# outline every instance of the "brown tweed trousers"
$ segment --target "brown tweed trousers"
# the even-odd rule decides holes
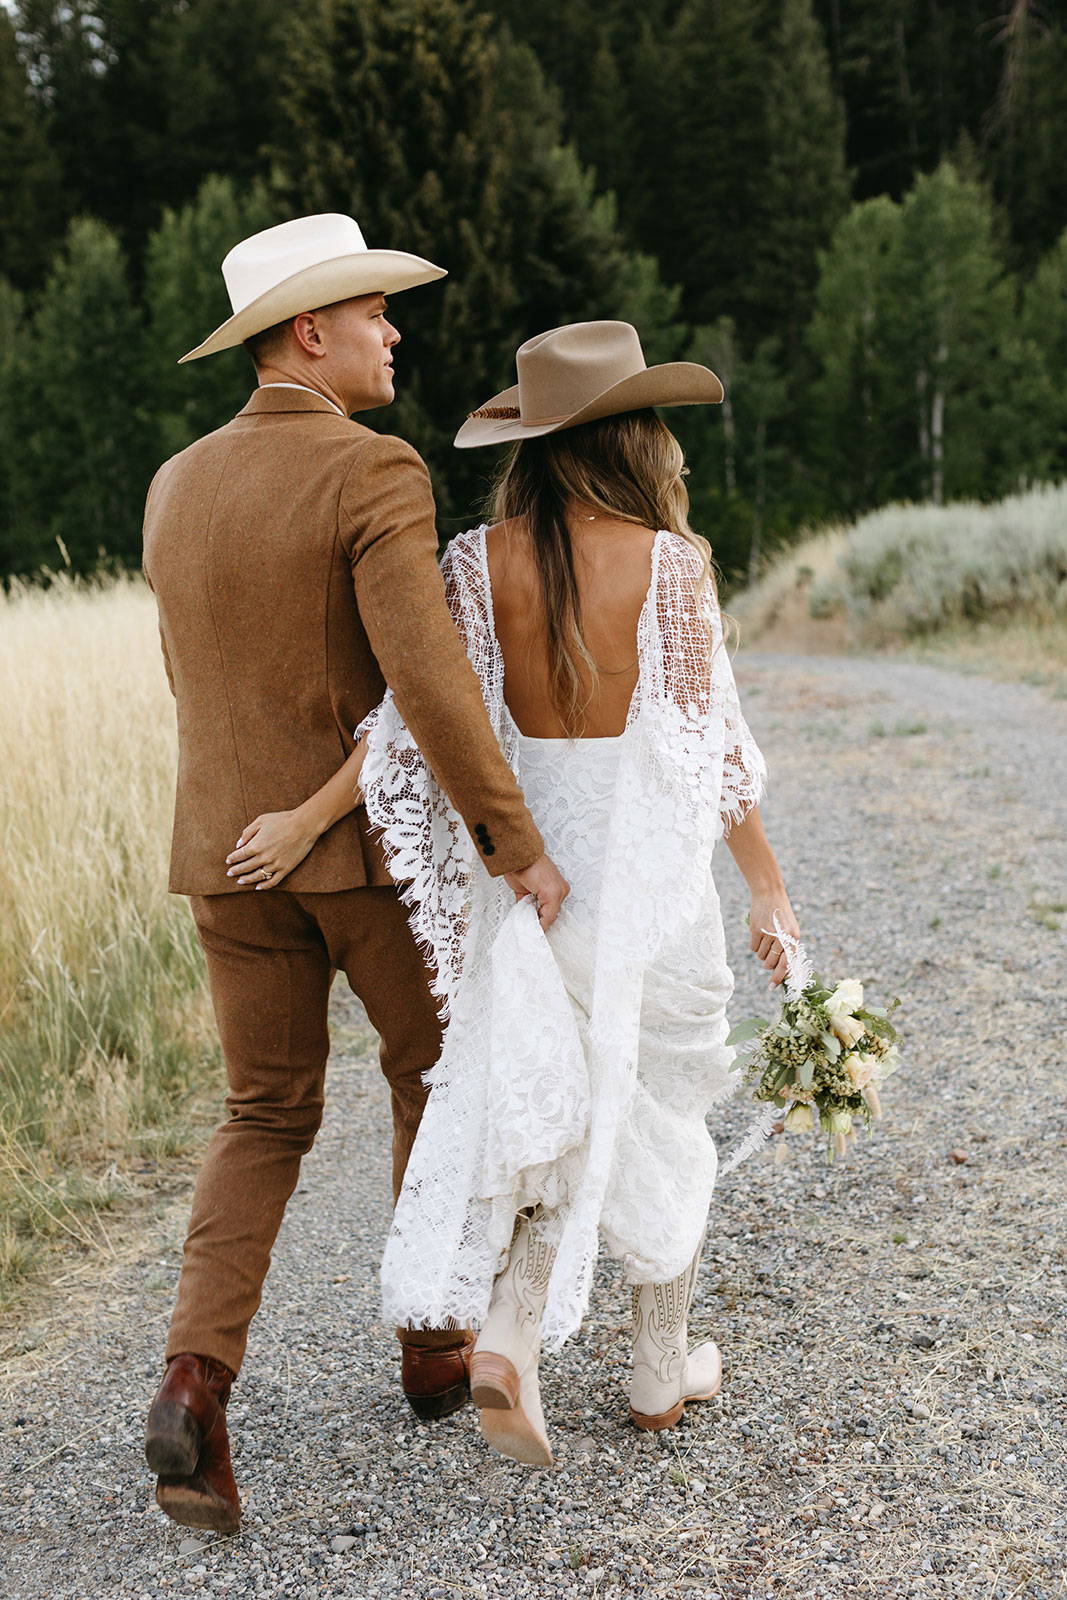
[[[439,1054],[440,1028],[424,965],[361,808],[334,826],[276,891],[243,890],[226,876],[225,857],[257,813],[294,808],[330,777],[352,750],[352,731],[389,686],[420,747],[495,875],[526,868],[544,846],[489,725],[478,683],[449,616],[438,566],[434,505],[427,470],[412,447],[341,417],[324,398],[295,388],[259,388],[237,418],[164,464],[151,485],[144,519],[144,570],[157,599],[162,647],[177,710],[179,756],[170,888],[189,897],[204,950],[229,1081],[228,1119],[214,1132],[198,1180],[167,1353],[196,1352],[238,1371],[284,1209],[321,1120],[328,1041],[327,1002],[334,971],[341,970],[381,1036],[381,1065],[393,1093],[393,1189],[399,1186],[425,1101],[422,1075]],[[454,1344],[456,1335],[410,1334],[416,1344]]]

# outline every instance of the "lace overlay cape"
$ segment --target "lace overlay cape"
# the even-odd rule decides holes
[[[413,930],[434,969],[434,989],[448,1023],[441,1057],[427,1078],[433,1088],[397,1207],[382,1267],[384,1317],[414,1326],[481,1325],[518,1206],[541,1205],[556,1253],[543,1324],[545,1343],[558,1344],[577,1328],[584,1315],[619,1134],[635,1096],[643,995],[658,958],[719,911],[711,874],[713,849],[725,825],[740,820],[762,795],[765,765],[742,716],[712,586],[697,594],[702,564],[687,540],[661,531],[653,543],[651,580],[638,625],[639,676],[622,737],[595,931],[576,928],[565,911],[546,937],[530,901],[516,903],[511,889],[484,872],[468,832],[422,758],[390,694],[359,729],[370,734],[362,780],[370,821],[380,829],[387,860],[410,911]],[[483,689],[487,710],[507,761],[518,771],[517,734],[504,702],[504,665],[494,629],[484,527],[455,538],[443,561],[448,603]],[[633,1281],[667,1281],[689,1264],[704,1217],[664,1226],[655,1249],[631,1252],[623,1262]],[[734,1087],[721,1029],[715,1040],[722,1093]]]

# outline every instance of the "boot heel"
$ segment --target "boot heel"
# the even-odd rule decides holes
[[[630,1418],[637,1427],[644,1431],[660,1431],[674,1427],[680,1422],[685,1410],[685,1400],[680,1400],[676,1405],[665,1412],[653,1415],[641,1413],[630,1407]]]
[[[201,1428],[185,1406],[170,1401],[156,1401],[151,1407],[147,1423],[145,1453],[148,1466],[157,1476],[174,1477],[188,1477],[194,1473],[200,1453],[202,1440]]]
[[[518,1373],[513,1363],[504,1356],[476,1350],[471,1359],[471,1398],[477,1408],[493,1410],[513,1410],[518,1404],[520,1387]]]

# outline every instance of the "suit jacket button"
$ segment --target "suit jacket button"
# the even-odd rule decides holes
[[[482,845],[484,855],[489,856],[495,854],[495,846],[491,843],[487,842]]]

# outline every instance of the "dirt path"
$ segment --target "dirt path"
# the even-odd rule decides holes
[[[626,1300],[615,1273],[604,1266],[587,1329],[544,1369],[545,1405],[558,1456],[556,1468],[533,1473],[486,1456],[469,1411],[431,1429],[414,1424],[397,1390],[395,1346],[376,1316],[376,1263],[386,1223],[386,1100],[358,1019],[345,1010],[326,1129],[291,1208],[230,1417],[247,1517],[241,1537],[211,1544],[171,1528],[154,1509],[139,1444],[175,1279],[184,1206],[168,1208],[138,1258],[102,1268],[96,1295],[26,1326],[2,1412],[2,1592],[12,1600],[150,1600],[182,1594],[381,1598],[715,1595],[725,1600],[940,1596],[1043,1600],[1064,1593],[1063,1105],[1067,928],[1067,706],[1036,691],[905,663],[745,655],[738,669],[749,714],[773,771],[765,815],[818,963],[832,975],[858,974],[905,1000],[906,1070],[888,1087],[888,1119],[873,1142],[833,1169],[799,1142],[786,1165],[753,1159],[718,1190],[694,1330],[720,1340],[728,1363],[724,1396],[660,1439],[638,1436],[625,1421]],[[719,870],[738,980],[737,1018],[765,1003],[764,986],[744,954],[741,885],[725,852]],[[738,1104],[715,1130],[727,1141],[746,1116]]]

